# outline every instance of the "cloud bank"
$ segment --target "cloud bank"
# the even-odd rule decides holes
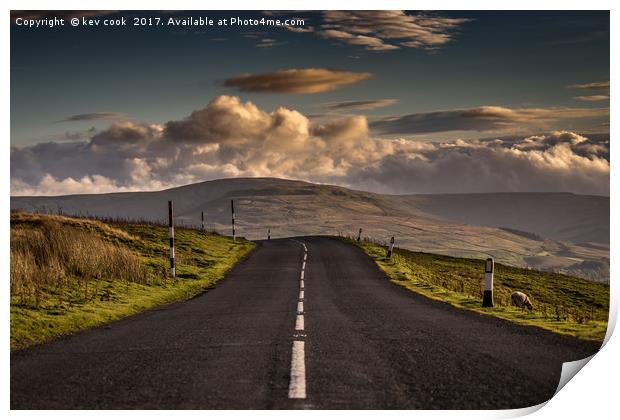
[[[546,135],[517,138],[467,141],[429,142],[400,139],[376,139],[371,136],[365,116],[347,117],[314,126],[307,117],[297,111],[281,107],[269,112],[233,96],[220,96],[186,118],[161,124],[141,124],[133,122],[115,122],[108,129],[96,133],[87,141],[41,143],[33,146],[11,146],[11,193],[15,195],[90,193],[117,191],[152,190],[225,177],[262,176],[300,179],[386,193],[476,192],[501,191],[568,191],[587,194],[609,194],[609,138],[587,138],[571,132],[556,132]]]
[[[302,69],[284,69],[275,71],[270,73],[256,74],[247,73],[238,75],[230,78],[224,81],[224,86],[236,88],[241,91],[252,92],[295,93],[311,94],[330,91],[334,90],[342,86],[359,82],[370,77],[371,73],[357,73],[352,71],[320,68],[306,68]]]

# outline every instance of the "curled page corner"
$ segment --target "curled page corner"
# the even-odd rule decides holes
[[[503,410],[498,418],[512,418],[523,417],[531,414],[539,410],[545,406],[550,400],[548,400],[539,404],[528,407],[507,410]]]
[[[554,396],[582,369],[595,355],[596,353],[586,358],[570,362],[565,362],[562,366],[561,376],[558,385],[554,394]]]

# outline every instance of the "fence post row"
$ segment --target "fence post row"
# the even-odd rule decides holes
[[[494,266],[494,262],[493,258],[487,258],[485,264],[485,285],[483,297],[483,307],[494,307],[493,296],[493,284]]]
[[[387,258],[391,258],[393,251],[395,240],[394,236],[392,236],[390,242],[390,243],[387,254]]]
[[[232,222],[232,231],[233,241],[237,240],[236,239],[235,226],[235,215],[234,206],[234,202],[231,198],[231,204]]]
[[[174,241],[174,237],[173,214],[173,200],[168,201],[169,229],[169,236],[170,258],[170,275],[175,278],[175,260]]]

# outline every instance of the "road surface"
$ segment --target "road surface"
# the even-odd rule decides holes
[[[488,409],[519,408],[538,404],[551,398],[557,386],[563,362],[584,358],[596,352],[600,345],[464,311],[421,297],[389,282],[368,257],[356,247],[329,238],[313,237],[265,241],[211,290],[189,301],[172,304],[117,322],[11,354],[11,409],[120,409],[345,409]]]

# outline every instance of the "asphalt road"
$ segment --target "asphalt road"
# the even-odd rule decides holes
[[[264,241],[245,261],[235,267],[216,287],[189,301],[166,306],[111,324],[11,354],[11,409],[133,408],[146,409],[275,409],[300,408],[333,409],[458,409],[517,408],[538,404],[551,398],[557,386],[563,362],[585,358],[598,350],[599,345],[463,311],[423,298],[389,282],[362,250],[329,238],[301,238]]]

